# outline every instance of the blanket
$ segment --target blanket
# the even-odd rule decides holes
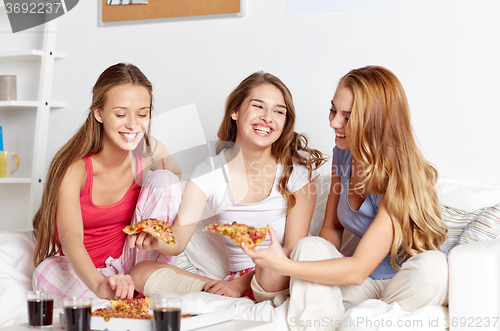
[[[32,288],[31,278],[34,268],[32,261],[34,243],[30,232],[26,231],[0,233],[0,312],[0,328],[11,325],[27,323],[26,292]],[[360,330],[354,326],[364,325],[366,330],[380,330],[379,325],[381,320],[399,323],[418,326],[407,328],[407,330],[421,329],[419,321],[429,323],[430,318],[444,321],[447,316],[447,309],[442,307],[426,307],[421,311],[409,313],[404,311],[396,304],[388,305],[378,300],[369,300],[345,313],[341,321],[328,321],[328,316],[321,322],[328,327],[324,329]],[[288,300],[276,308],[269,302],[255,303],[247,298],[230,298],[207,293],[198,292],[179,295],[183,300],[183,311],[187,313],[209,313],[234,308],[236,320],[274,321],[276,330],[288,331],[287,320],[287,312],[290,304]],[[108,304],[108,300],[94,300],[93,308],[104,307]],[[54,313],[55,319],[61,310],[56,308]],[[437,331],[441,329],[432,328]]]
[[[206,313],[235,308],[235,318],[241,320],[274,321],[277,330],[288,330],[288,324],[296,323],[300,329],[347,330],[446,330],[449,323],[448,308],[433,306],[424,307],[413,312],[404,311],[397,303],[387,304],[379,300],[367,300],[345,312],[338,321],[332,321],[326,316],[318,321],[303,321],[286,319],[290,303],[288,299],[275,309],[270,302],[255,303],[246,298],[228,298],[206,293],[187,293],[179,296],[183,299],[183,311],[191,313]],[[34,268],[32,261],[34,242],[30,231],[0,232],[0,327],[27,323],[26,291],[31,290],[31,279]],[[455,179],[440,180],[438,187],[441,203],[452,207],[470,211],[480,207],[489,206],[500,201],[500,188],[482,183],[471,183]],[[210,237],[206,232],[202,235],[196,232],[185,252],[184,269],[216,279],[220,279],[227,275],[227,259],[222,248],[217,246],[217,237]],[[327,189],[320,192],[311,227],[312,234],[317,235],[321,224],[327,197]],[[109,302],[103,300],[93,302],[94,308],[103,307]],[[356,240],[352,238],[344,241],[356,244]],[[344,246],[342,254],[350,255]]]

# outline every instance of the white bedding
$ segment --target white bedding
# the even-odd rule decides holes
[[[32,263],[33,251],[33,242],[30,232],[0,232],[0,327],[27,322],[25,292],[31,289],[31,276],[34,268]],[[433,306],[424,307],[411,313],[402,310],[397,303],[389,305],[379,300],[368,300],[346,312],[341,321],[330,321],[326,318],[318,323],[329,325],[334,329],[337,325],[339,330],[446,330],[445,323],[448,314],[448,308]],[[194,313],[207,313],[235,307],[236,319],[267,321],[275,321],[277,330],[287,330],[286,316],[288,300],[276,309],[268,302],[256,304],[245,298],[228,298],[206,293],[188,293],[182,295],[184,311]],[[500,202],[500,189],[481,183],[464,181],[457,179],[445,179],[440,181],[439,189],[441,202],[453,207],[470,210]],[[227,274],[227,260],[217,238],[206,232],[202,235],[197,232],[185,253],[194,265],[204,270],[203,274],[220,279]],[[315,235],[319,229],[318,223],[323,218],[325,197],[325,191],[320,193],[311,231]],[[94,302],[95,307],[103,306],[107,301]],[[324,190],[328,190],[328,186],[320,185]]]
[[[16,324],[27,323],[27,318],[25,292],[31,290],[31,275],[34,268],[32,263],[33,249],[33,243],[30,232],[8,232],[0,233],[0,310],[0,327]],[[288,300],[276,309],[268,302],[256,304],[246,298],[229,298],[201,292],[199,293],[187,293],[179,296],[183,298],[183,311],[194,313],[205,313],[223,310],[234,307],[236,319],[266,321],[275,321],[277,330],[288,330],[286,322],[286,313],[289,304]],[[370,316],[370,320],[363,320],[370,327],[369,321],[373,319],[372,325],[377,325],[377,320],[390,318],[395,321],[427,319],[429,315],[427,310],[424,315],[419,310],[410,314],[404,311],[396,304],[388,305],[378,300],[370,300],[346,312],[345,318],[357,321],[360,316]],[[447,315],[447,309],[439,307],[426,307],[434,316],[438,316],[443,320]],[[94,307],[104,306],[108,301],[102,300],[93,302]],[[353,330],[352,324],[345,322],[341,330]],[[58,316],[60,309],[55,309],[55,316]],[[367,330],[375,330],[378,328],[367,328]]]
[[[27,291],[31,290],[32,283],[31,276],[34,270],[34,266],[32,261],[34,244],[28,232],[11,232],[7,233],[0,233],[0,327],[15,324],[27,322],[27,318],[26,314],[27,308],[25,296]]]

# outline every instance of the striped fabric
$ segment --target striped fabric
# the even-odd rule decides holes
[[[195,274],[204,276],[203,272],[202,272],[194,265],[191,262],[186,255],[185,252],[183,252],[177,256],[177,260],[175,266],[179,268],[190,272]]]
[[[489,207],[480,209],[478,215],[473,218],[472,220],[460,235],[457,245],[460,245],[494,239],[500,236],[500,204]]]
[[[441,205],[442,218],[444,222],[448,228],[448,232],[446,236],[445,242],[443,244],[443,251],[447,252],[456,246],[463,231],[472,220],[475,217],[480,213],[480,210],[469,212]]]

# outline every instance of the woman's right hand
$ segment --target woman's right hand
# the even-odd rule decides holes
[[[140,251],[162,250],[160,249],[166,246],[162,241],[145,232],[141,232],[135,235],[130,235],[128,245],[129,248],[136,248]]]
[[[104,299],[112,300],[129,298],[129,299],[133,298],[135,287],[134,283],[130,275],[124,274],[116,274],[105,278],[96,289],[94,292],[99,298]]]
[[[259,250],[249,249],[246,245],[242,244],[242,249],[253,261],[257,265],[275,272],[279,274],[285,275],[287,274],[283,272],[286,270],[286,266],[290,261],[280,244],[276,234],[270,225],[269,230],[269,234],[271,238],[271,244],[267,248]]]

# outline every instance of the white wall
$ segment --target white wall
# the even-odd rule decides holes
[[[244,18],[205,19],[102,27],[97,26],[97,1],[82,1],[58,21],[57,50],[67,54],[67,58],[56,63],[52,99],[66,101],[68,108],[51,111],[47,161],[81,124],[90,105],[91,89],[99,74],[110,65],[121,61],[137,64],[155,85],[155,109],[160,113],[191,103],[196,104],[206,138],[213,141],[221,119],[225,98],[244,77],[257,70],[269,71],[281,78],[293,93],[298,119],[295,131],[308,133],[313,146],[330,155],[333,144],[333,133],[327,119],[330,102],[339,78],[351,69],[371,64],[383,65],[400,77],[408,95],[415,133],[425,156],[438,167],[441,176],[461,177],[500,185],[500,158],[495,148],[500,140],[497,130],[499,116],[500,68],[497,63],[500,58],[500,2],[492,0],[475,1],[469,0],[403,0],[402,7],[397,9],[298,14],[286,14],[286,0],[247,0]],[[22,206],[27,203],[27,198],[23,200],[22,188],[16,188],[15,199],[9,196],[8,205],[0,201],[0,213],[9,215],[24,225]],[[30,35],[1,33],[0,50],[22,47]],[[24,144],[12,142],[12,149],[26,149]],[[14,122],[11,116],[4,114],[0,121]],[[4,198],[6,185],[0,187]],[[7,227],[0,222],[0,229]]]

